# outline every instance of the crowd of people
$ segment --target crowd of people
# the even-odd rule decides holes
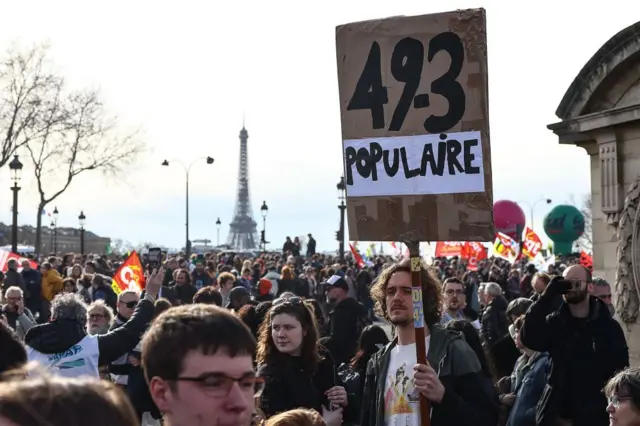
[[[610,285],[572,258],[562,258],[543,272],[523,261],[513,265],[497,257],[480,261],[474,271],[460,258],[434,258],[422,263],[421,273],[427,363],[417,363],[410,260],[380,255],[360,266],[348,255],[343,259],[302,249],[289,239],[281,252],[255,256],[229,252],[169,256],[154,270],[148,264],[144,290],[113,291],[110,280],[123,259],[71,254],[38,258],[40,271],[12,260],[2,278],[2,302],[0,326],[0,425],[22,426],[59,425],[293,425],[421,425],[420,401],[429,401],[431,425],[488,426],[564,426],[640,426],[640,368],[629,368],[628,350],[621,326],[614,320]]]

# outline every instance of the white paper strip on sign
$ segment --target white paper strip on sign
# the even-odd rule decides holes
[[[482,151],[481,132],[476,131],[445,134],[434,134],[394,137],[370,138],[343,141],[347,189],[348,196],[386,196],[465,193],[484,192],[485,188]]]

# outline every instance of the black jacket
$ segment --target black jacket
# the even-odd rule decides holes
[[[477,356],[465,341],[461,333],[444,329],[434,324],[431,328],[431,335],[427,359],[429,363],[436,371],[445,389],[444,395],[440,404],[432,403],[431,426],[495,426],[498,418],[498,402],[494,391],[486,386],[486,379],[482,372]],[[397,343],[397,338],[374,355],[368,365],[363,396],[361,426],[384,426],[385,410],[385,384],[390,361],[391,350]]]
[[[336,363],[337,367],[344,363],[348,363],[355,354],[360,335],[359,318],[367,316],[365,309],[359,302],[352,298],[346,298],[337,304],[329,316],[328,328],[329,336],[323,345],[328,349]]]
[[[99,361],[100,366],[109,364],[136,347],[154,314],[154,303],[143,298],[138,304],[130,320],[120,327],[103,335],[98,336]],[[33,327],[27,333],[25,337],[25,344],[44,354],[53,354],[63,352],[82,340],[87,335],[85,325],[72,320],[61,319]]]
[[[538,352],[548,352],[550,357],[550,367],[547,374],[547,382],[537,407],[537,424],[543,426],[552,425],[555,419],[559,416],[573,419],[574,426],[596,426],[608,424],[607,404],[602,389],[608,380],[616,373],[629,365],[628,347],[621,327],[611,316],[605,304],[597,298],[589,296],[589,316],[584,319],[578,319],[573,317],[567,304],[563,304],[558,311],[554,311],[554,299],[543,294],[527,311],[520,335],[523,345]]]
[[[284,354],[278,354],[277,362],[270,364],[263,364],[258,367],[258,376],[264,380],[264,389],[261,394],[259,400],[260,407],[267,417],[296,408],[303,408],[314,409],[321,413],[323,405],[328,407],[329,403],[324,393],[329,389],[342,384],[337,377],[335,366],[331,358],[327,355],[320,362],[315,373],[311,374],[304,371],[300,357],[295,357]]]
[[[506,314],[506,310],[508,303],[504,297],[496,297],[486,306],[482,314],[481,321],[481,330],[482,336],[487,344],[492,347],[502,340],[506,336],[508,336],[508,330],[509,324]]]

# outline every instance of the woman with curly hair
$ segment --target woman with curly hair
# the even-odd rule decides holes
[[[431,426],[440,426],[452,424],[464,426],[496,426],[498,408],[495,397],[486,391],[485,380],[477,356],[465,341],[461,333],[443,329],[440,325],[442,306],[442,295],[441,284],[432,271],[422,264],[417,265],[422,288],[416,295],[412,290],[412,268],[411,259],[405,259],[384,269],[371,289],[371,295],[380,314],[395,326],[396,336],[393,342],[375,354],[368,364],[363,395],[362,424],[422,424],[419,409],[420,395],[431,402]],[[427,364],[417,364],[414,322],[416,317],[414,310],[414,300],[421,300],[422,304]],[[379,406],[379,402],[384,402],[384,406]]]
[[[274,302],[272,307],[260,328],[256,361],[258,365],[258,374],[264,381],[264,389],[259,398],[260,407],[267,417],[296,408],[307,408],[322,412],[323,407],[334,409],[334,413],[339,412],[348,405],[347,393],[337,376],[334,364],[328,354],[320,350],[318,343],[318,334],[314,315],[300,298],[295,297],[287,299],[280,299]]]

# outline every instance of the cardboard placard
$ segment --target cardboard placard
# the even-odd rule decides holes
[[[491,241],[494,237],[492,182],[489,138],[486,21],[484,8],[412,17],[399,17],[346,24],[336,28],[337,56],[349,232],[349,239],[357,241]]]

